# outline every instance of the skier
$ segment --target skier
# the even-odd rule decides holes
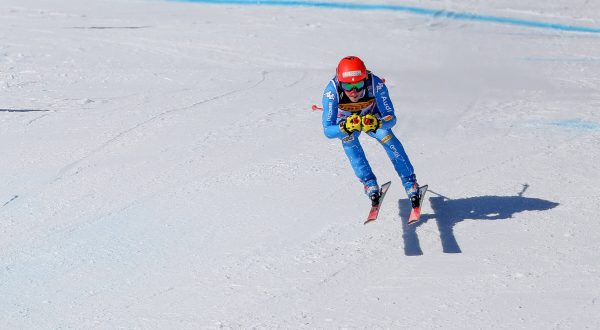
[[[367,160],[358,138],[362,131],[369,136],[378,140],[383,146],[401,180],[413,208],[420,208],[419,189],[413,167],[402,145],[391,130],[396,122],[393,105],[388,94],[388,90],[383,80],[366,69],[362,60],[355,56],[346,56],[338,64],[335,77],[329,82],[324,91],[322,102],[323,106],[323,115],[322,120],[325,137],[341,139],[343,148],[357,177],[364,186],[365,192],[370,199],[373,206],[378,205],[380,197],[380,189],[375,176]]]

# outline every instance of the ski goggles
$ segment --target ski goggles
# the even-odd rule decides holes
[[[341,85],[342,89],[349,92],[355,90],[359,91],[363,89],[365,85],[365,81],[364,80],[354,83],[346,83],[342,82]]]

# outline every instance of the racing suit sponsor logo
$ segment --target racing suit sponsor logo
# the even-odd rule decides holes
[[[348,103],[338,104],[338,107],[340,110],[352,112],[360,112],[369,108],[373,106],[374,104],[374,99],[372,99],[364,102]]]
[[[388,102],[389,98],[384,95],[381,95],[381,99],[385,109],[387,112],[391,112],[394,110]]]
[[[350,142],[354,140],[354,134],[352,134],[346,137],[342,138],[342,142],[345,143],[346,143]]]
[[[326,97],[330,100],[334,100],[335,97],[333,93],[334,92],[328,91],[323,95]]]
[[[390,134],[388,135],[383,138],[382,137],[381,143],[384,144],[388,142],[390,139],[391,141],[392,135]]]
[[[327,111],[327,116],[329,122],[333,121],[333,104],[331,103],[329,103]]]
[[[383,82],[379,82],[376,86],[376,90],[377,94],[379,92],[383,89],[384,85],[384,83]]]
[[[387,115],[381,119],[383,119],[383,121],[388,122],[392,120],[393,118],[393,116],[391,115]]]
[[[391,149],[395,157],[396,158],[400,158],[401,156],[400,152],[396,149],[396,146],[392,145],[390,145],[390,151]]]
[[[360,70],[356,70],[352,71],[347,71],[342,73],[342,76],[343,78],[354,77],[360,76],[362,73],[362,71]]]

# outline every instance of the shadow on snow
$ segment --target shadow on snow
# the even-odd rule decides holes
[[[0,109],[0,112],[47,112],[50,110],[45,110],[27,109]]]
[[[422,214],[420,222],[414,225],[407,225],[407,221],[410,211],[410,202],[406,199],[399,200],[400,215],[402,223],[405,256],[415,256],[423,254],[416,231],[418,227],[431,219],[435,219],[439,231],[443,252],[448,253],[462,253],[453,231],[456,224],[465,220],[505,220],[511,218],[514,214],[525,211],[544,211],[557,207],[558,203],[536,198],[523,197],[521,193],[515,196],[482,196],[457,199],[451,199],[433,192],[439,197],[429,197],[429,204],[434,214]]]

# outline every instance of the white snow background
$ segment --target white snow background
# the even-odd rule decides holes
[[[408,12],[312,7],[216,4],[147,0],[1,0],[0,11],[0,329],[236,329],[600,329],[600,202],[600,34],[457,19],[451,15],[418,15]],[[322,133],[321,114],[309,108],[320,103],[322,92],[341,56],[361,56],[372,71],[386,79],[399,121],[394,129],[415,166],[420,183],[430,187],[420,224],[407,228],[408,204],[399,180],[381,146],[365,136],[361,140],[380,182],[393,181],[378,221],[363,226],[369,204],[337,140],[327,140]],[[577,26],[600,27],[600,3],[582,0],[528,1],[392,1],[386,3]]]

